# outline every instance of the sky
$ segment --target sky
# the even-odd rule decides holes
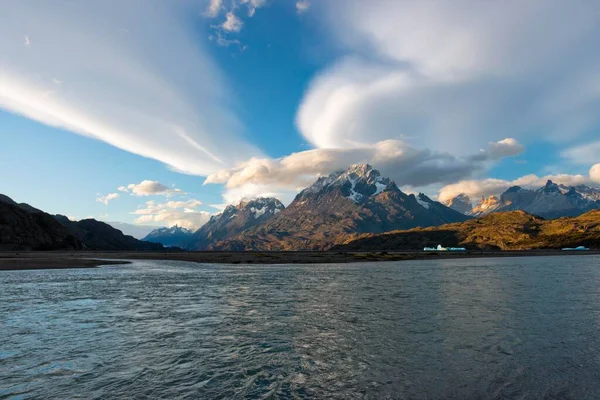
[[[151,226],[180,225],[194,230],[229,204],[259,196],[276,196],[288,205],[298,191],[319,177],[358,163],[370,163],[408,192],[423,192],[441,201],[463,192],[474,198],[500,193],[512,185],[536,188],[550,179],[562,184],[600,184],[600,5],[596,2],[556,0],[503,1],[325,0],[157,0],[50,2],[0,0],[0,193],[55,214]]]

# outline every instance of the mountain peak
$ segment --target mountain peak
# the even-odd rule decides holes
[[[548,180],[543,188],[541,188],[541,191],[545,193],[562,193],[560,190],[559,186],[552,181],[553,180]]]
[[[473,207],[470,197],[464,193],[461,193],[454,197],[444,201],[443,204],[450,208],[463,214],[468,215],[472,211]]]
[[[382,177],[380,172],[368,164],[355,164],[350,166],[347,170],[335,172],[326,177],[321,177],[312,185],[303,191],[300,196],[312,195],[328,191],[336,188],[342,191],[342,195],[356,203],[359,203],[372,196],[376,196],[385,191],[397,188],[394,183],[387,178]]]

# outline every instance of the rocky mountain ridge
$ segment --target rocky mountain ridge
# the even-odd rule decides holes
[[[250,228],[265,222],[286,208],[277,198],[267,198],[259,197],[259,198],[247,201],[242,201],[237,206],[231,205],[227,206],[222,213],[212,216],[208,222],[191,235],[183,247],[188,250],[211,250],[215,249],[215,245],[221,241],[238,234]]]

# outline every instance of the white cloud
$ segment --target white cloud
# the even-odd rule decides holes
[[[24,45],[27,47],[29,47],[31,44],[30,40],[28,36],[25,36],[24,39]]]
[[[243,139],[243,126],[231,112],[232,102],[229,86],[202,43],[198,41],[192,14],[197,6],[192,2],[165,2],[157,0],[120,2],[109,0],[81,6],[78,2],[66,2],[57,7],[49,3],[17,2],[0,12],[0,108],[57,127],[100,140],[126,151],[161,161],[176,170],[191,174],[205,175],[261,153]],[[26,49],[16,37],[21,37],[23,31],[28,31],[28,38],[35,37],[35,45]],[[51,82],[56,75],[65,81],[61,86]],[[123,33],[123,27],[127,27],[130,33]],[[52,96],[44,95],[52,90]]]
[[[226,14],[226,19],[221,26],[225,31],[232,32],[238,32],[242,29],[243,25],[243,21],[237,17],[236,18],[235,14],[231,11]]]
[[[126,192],[138,196],[163,195],[169,196],[175,194],[185,194],[181,189],[171,188],[157,181],[145,180],[137,184],[130,184],[126,186],[121,186],[117,189],[122,192]]]
[[[548,180],[568,186],[572,186],[592,183],[594,180],[594,167],[590,172],[590,176],[562,174],[556,175],[548,175],[541,177],[533,174],[524,176],[511,181],[490,178],[481,180],[464,180],[453,184],[447,185],[440,189],[438,198],[441,202],[452,198],[462,193],[467,194],[473,201],[483,196],[489,196],[494,195],[498,196],[512,186],[519,186],[528,189],[536,189],[545,185]]]
[[[222,8],[222,0],[210,0],[209,5],[205,13],[206,16],[214,18],[214,17],[218,16]]]
[[[307,11],[310,7],[310,2],[307,0],[298,0],[296,3],[296,9],[299,14],[301,14]]]
[[[513,138],[507,138],[497,142],[491,142],[488,144],[489,148],[488,150],[481,150],[480,154],[486,159],[494,160],[498,160],[503,158],[515,156],[521,154],[525,149],[523,145]]]
[[[297,114],[297,126],[305,138],[317,148],[350,148],[356,143],[374,142],[406,136],[411,138],[410,144],[461,155],[472,153],[494,137],[537,138],[559,141],[566,141],[585,134],[600,122],[600,116],[596,111],[600,106],[600,54],[597,50],[597,38],[600,34],[597,3],[588,2],[574,4],[560,0],[504,1],[497,2],[445,1],[332,0],[314,5],[322,7],[328,27],[335,33],[346,57],[339,60],[316,76],[308,88]]]
[[[593,182],[598,183],[600,183],[600,163],[599,163],[592,166],[589,172],[590,178]]]
[[[97,197],[96,201],[99,202],[104,203],[102,204],[108,205],[109,201],[119,198],[121,196],[117,193],[109,193],[109,194]]]
[[[178,225],[193,230],[197,229],[210,219],[211,214],[197,209],[203,203],[194,199],[185,201],[170,201],[162,203],[158,203],[154,201],[147,201],[145,205],[135,210],[132,214],[139,216],[133,222],[138,224],[157,223],[166,226]]]
[[[462,158],[454,157],[448,153],[434,152],[424,149],[416,149],[399,140],[387,140],[370,145],[366,145],[345,149],[316,149],[295,153],[279,159],[252,158],[234,168],[218,171],[206,177],[205,184],[218,183],[225,183],[228,189],[245,188],[250,184],[260,187],[270,186],[272,191],[284,189],[290,191],[299,190],[312,183],[316,177],[328,174],[335,171],[344,170],[351,164],[360,163],[368,163],[374,165],[383,175],[392,179],[400,186],[408,185],[414,187],[419,187],[439,183],[448,183],[469,177],[486,167],[488,162],[494,161],[500,158],[518,154],[524,149],[515,139],[506,139],[499,142],[490,142],[488,150],[482,150],[477,154]]]
[[[258,8],[262,7],[266,4],[266,0],[241,0],[241,3],[246,5],[248,8],[248,14],[251,18],[255,13]]]

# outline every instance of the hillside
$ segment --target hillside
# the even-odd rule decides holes
[[[354,250],[419,250],[440,244],[447,247],[465,247],[469,249],[498,250],[557,249],[582,245],[596,249],[600,247],[600,210],[594,210],[577,217],[566,217],[553,220],[548,220],[520,211],[494,213],[474,220],[435,227],[396,231],[375,235],[366,235],[342,245],[335,246],[334,249],[347,251]]]
[[[106,223],[92,219],[86,219],[78,221],[71,221],[66,217],[61,215],[57,215],[53,217],[82,243],[87,250],[106,250],[110,251],[119,250],[137,250],[141,251],[154,250],[162,250],[165,248],[160,244],[141,241],[131,236],[124,235],[120,230],[114,228]]]
[[[8,197],[0,194],[0,250],[38,250],[81,249],[83,246],[81,242],[75,238],[73,234],[60,224],[50,215],[34,208],[26,204],[18,204]]]

